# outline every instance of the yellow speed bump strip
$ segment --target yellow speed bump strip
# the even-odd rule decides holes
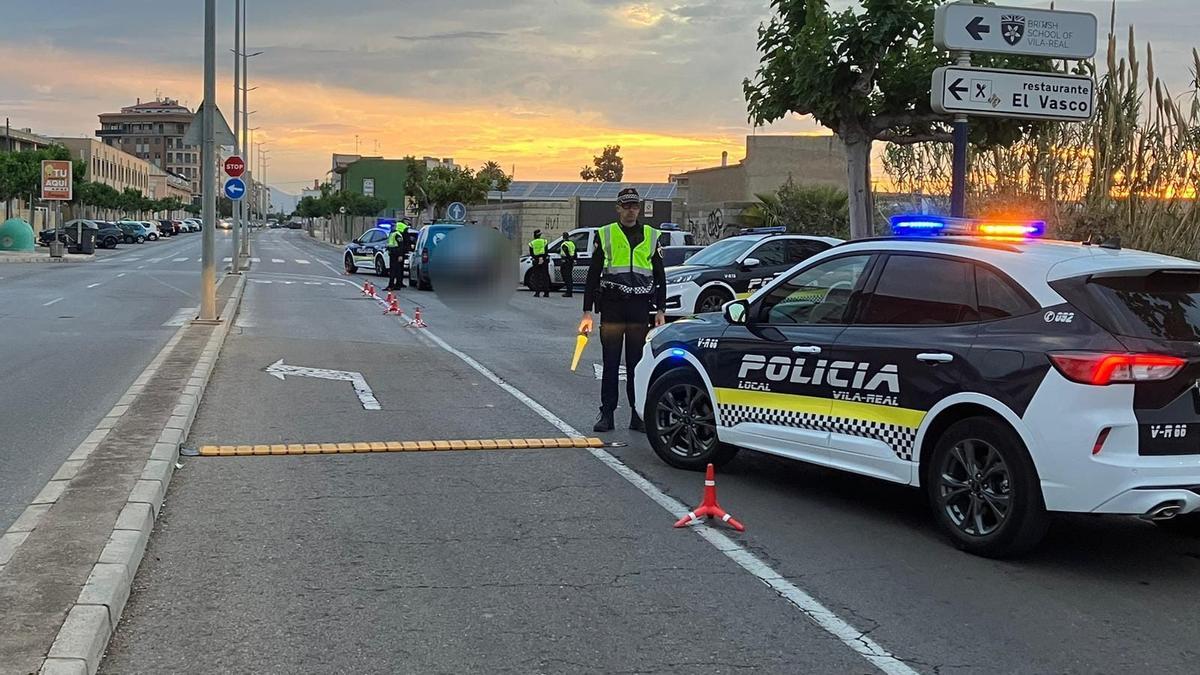
[[[310,454],[357,454],[395,452],[471,451],[487,450],[578,448],[597,448],[606,446],[599,438],[552,438],[548,439],[484,439],[460,440],[365,442],[308,444],[240,445],[202,446],[196,454],[207,457],[228,456],[303,455]]]

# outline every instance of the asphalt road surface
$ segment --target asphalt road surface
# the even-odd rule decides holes
[[[190,233],[145,244],[123,244],[112,250],[98,249],[94,262],[74,264],[0,264],[0,431],[0,533],[7,529],[84,438],[90,433],[167,341],[199,305],[201,233]],[[230,256],[230,232],[216,231],[217,256]]]
[[[997,562],[957,552],[939,536],[918,491],[743,451],[717,478],[720,500],[749,530],[729,537],[781,576],[772,589],[700,533],[673,529],[671,513],[586,450],[510,451],[187,459],[177,474],[102,672],[803,672],[1048,673],[1195,672],[1200,632],[1193,591],[1200,581],[1200,541],[1171,535],[1132,518],[1059,517],[1041,549],[1021,560]],[[441,304],[433,293],[405,290],[400,299],[406,314],[420,304],[428,331],[409,329],[358,293],[340,273],[340,253],[292,231],[261,232],[238,328],[227,343],[187,445],[300,443],[562,436],[561,430],[429,336],[470,358],[574,428],[589,431],[598,403],[598,345],[590,345],[576,374],[568,369],[582,299],[534,299],[525,291],[488,314],[463,314]],[[605,439],[629,444],[609,451],[655,488],[691,506],[700,498],[701,476],[661,464],[642,436],[619,429]],[[366,410],[348,382],[289,376],[282,382],[265,371],[281,359],[288,365],[361,372],[383,409]],[[816,602],[838,620],[818,623],[792,603]],[[867,641],[889,659],[865,659]],[[780,597],[784,583],[805,596]]]

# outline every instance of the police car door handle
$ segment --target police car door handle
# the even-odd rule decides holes
[[[792,348],[793,353],[816,354],[822,353],[821,347],[813,345],[797,345]]]
[[[954,358],[953,355],[945,353],[922,353],[917,355],[917,360],[926,363],[936,364],[939,363],[948,363],[952,362]]]

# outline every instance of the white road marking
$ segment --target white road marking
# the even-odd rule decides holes
[[[865,633],[844,620],[813,597],[789,581],[767,564],[719,530],[707,527],[693,527],[693,531],[735,563],[771,588],[819,626],[887,675],[917,675],[917,672],[873,640]],[[435,334],[426,329],[419,332],[440,347],[465,362],[486,378],[509,393],[548,422],[571,437],[580,438],[585,436],[531,398],[468,355],[451,346]],[[632,470],[617,458],[603,449],[592,448],[588,451],[596,458],[636,487],[677,519],[687,515],[689,509]]]
[[[127,274],[123,272],[124,273],[118,273],[120,274],[116,275],[118,279],[119,278],[123,277]]]
[[[252,263],[260,263],[262,260],[258,257],[253,257],[250,259]]]
[[[306,265],[310,264],[310,261],[305,259],[296,259],[295,263],[296,262],[299,264]]]
[[[145,265],[141,265],[137,267],[138,270],[143,269],[147,266]]]
[[[55,304],[63,300],[65,298],[61,297],[60,297],[43,304],[44,308]]]
[[[334,286],[339,286],[343,285],[342,283],[338,282],[329,282],[329,284],[327,285]]]
[[[223,257],[223,262],[232,262],[232,257],[225,257],[224,259]]]
[[[186,308],[181,308],[167,321],[162,324],[165,327],[176,327],[183,326],[198,315],[199,311],[199,307],[190,307]]]
[[[264,284],[271,284],[274,282],[270,280],[254,279],[249,279],[249,281],[253,283]]]
[[[596,380],[602,380],[603,376],[603,364],[593,364],[594,374]],[[619,381],[627,381],[627,376],[626,367],[623,365],[619,367]]]
[[[286,262],[284,259],[273,258],[271,263],[282,264]]]
[[[98,286],[102,284],[99,282],[96,283],[90,284],[86,287],[90,289]]]
[[[322,282],[304,282],[304,285],[315,286],[323,285],[322,284]]]
[[[267,367],[266,372],[284,382],[286,375],[308,377],[321,379],[351,382],[364,410],[381,410],[381,406],[361,373],[350,371],[342,371],[285,365],[281,359]]]
[[[189,258],[185,257],[180,257],[172,260],[172,262],[184,262],[188,261]]]
[[[161,262],[162,258],[151,258],[147,260],[147,262],[152,264],[156,263]]]
[[[124,258],[124,262],[129,262],[140,261],[142,257],[134,256],[132,257],[128,257]]]

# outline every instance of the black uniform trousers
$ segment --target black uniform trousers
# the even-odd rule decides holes
[[[626,391],[632,409],[634,403],[634,370],[640,360],[650,326],[652,306],[652,295],[623,299],[601,298],[599,303],[600,321],[600,333],[603,357],[603,369],[601,393],[601,409],[611,414],[616,408],[619,401],[618,383],[622,352],[624,352],[627,377]],[[641,410],[635,410],[640,416]]]
[[[389,257],[389,287],[396,289],[404,287],[404,252],[403,248],[397,247],[390,247],[387,249]]]
[[[533,263],[531,277],[535,298],[540,294],[549,297],[550,284],[549,259],[547,255],[533,256]]]
[[[560,266],[562,276],[564,284],[564,297],[573,297],[573,284],[574,286],[573,276],[574,262],[563,262]]]

